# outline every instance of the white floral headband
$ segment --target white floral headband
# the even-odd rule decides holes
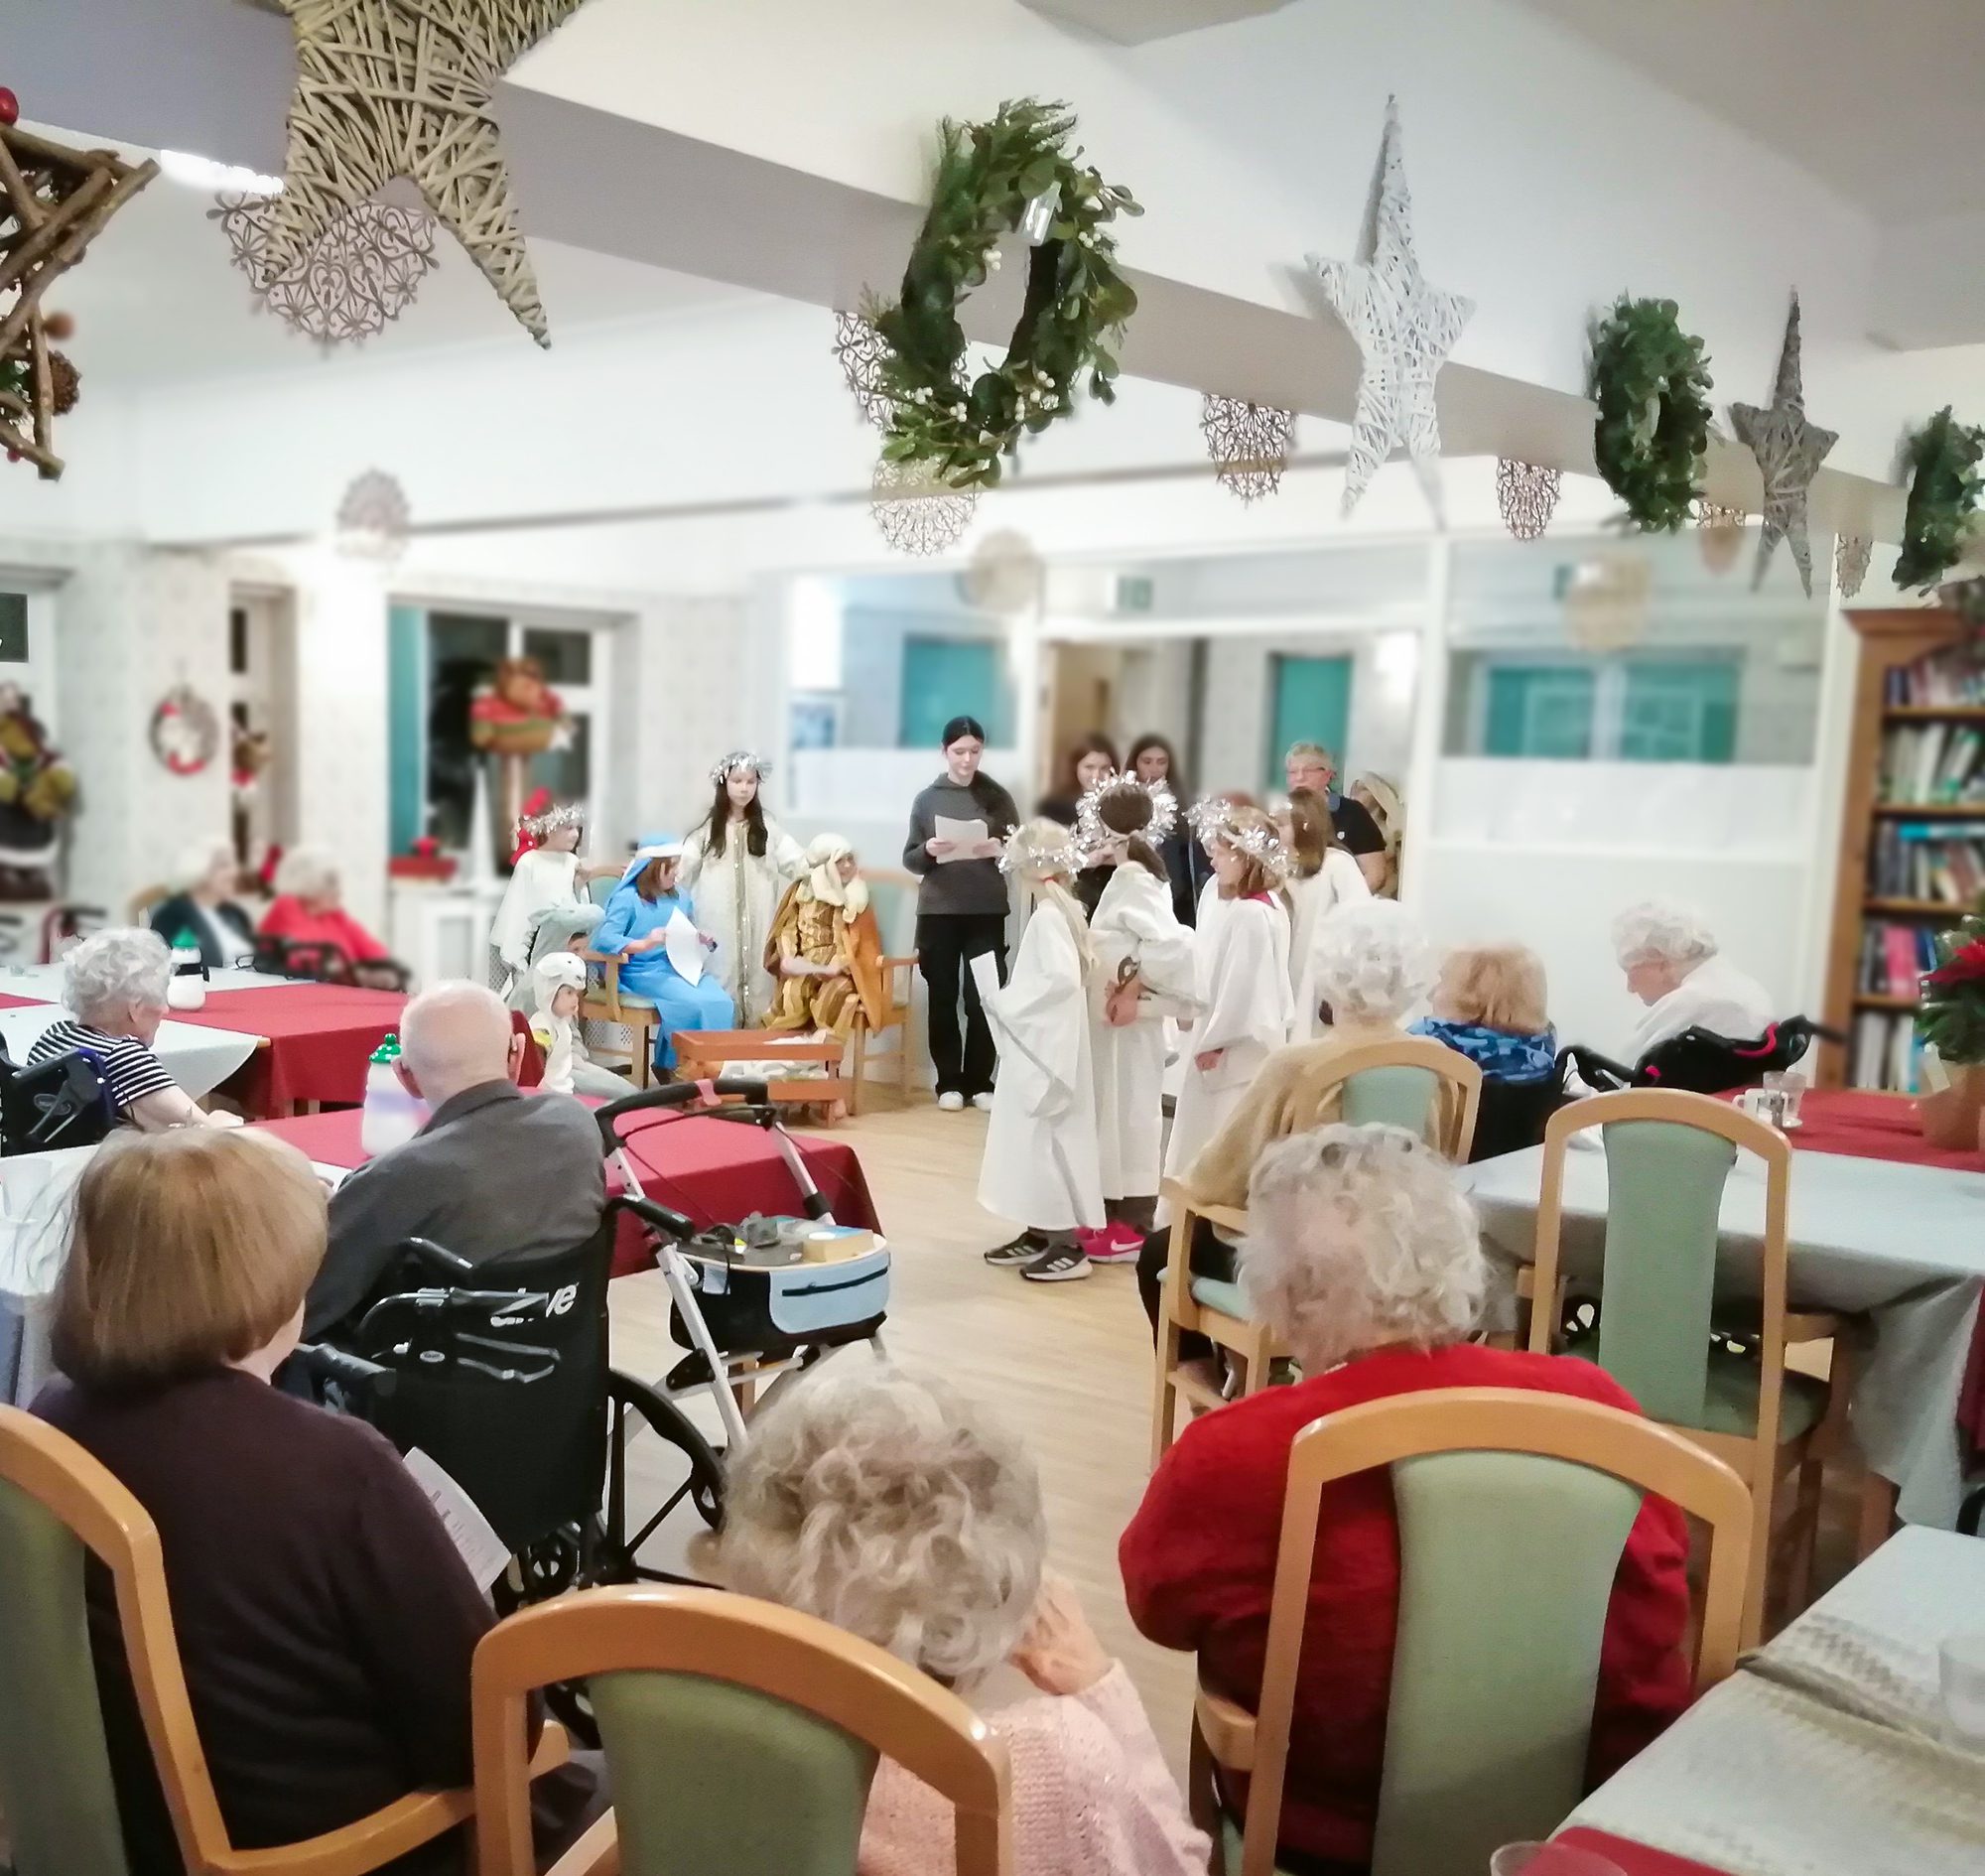
[[[536,815],[520,817],[516,827],[519,838],[528,837],[543,843],[553,833],[568,827],[583,827],[585,817],[583,809],[578,804],[561,804]]]
[[[1132,772],[1107,771],[1085,791],[1078,806],[1077,845],[1085,852],[1094,853],[1120,836],[1103,822],[1101,811],[1104,800],[1111,794],[1136,792],[1146,796],[1151,806],[1148,824],[1137,832],[1148,841],[1161,841],[1173,831],[1178,817],[1178,803],[1166,782],[1145,783]]]
[[[761,782],[772,772],[773,763],[748,749],[738,749],[728,753],[711,768],[708,779],[716,786],[727,782],[731,773],[740,768],[749,768]]]
[[[1040,840],[1030,837],[1028,830],[1024,826],[1014,831],[1006,840],[998,863],[1001,873],[1012,874],[1030,871],[1043,873],[1076,873],[1082,870],[1082,855],[1073,837],[1058,830],[1054,840]]]
[[[1254,858],[1277,880],[1286,878],[1292,863],[1286,848],[1270,827],[1237,827],[1234,805],[1217,797],[1198,802],[1188,813],[1188,823],[1203,846],[1219,840]]]

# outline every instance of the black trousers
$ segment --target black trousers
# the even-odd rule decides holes
[[[990,914],[931,914],[918,917],[916,929],[920,973],[927,984],[929,1041],[939,1094],[956,1093],[968,1098],[992,1091],[996,1053],[969,961],[988,952],[995,956],[1000,984],[1006,979],[1005,915]],[[959,1010],[962,996],[965,1015],[962,1031]]]
[[[1136,1264],[1136,1279],[1140,1298],[1156,1340],[1159,1304],[1168,1258],[1171,1233],[1169,1225],[1148,1234]],[[1219,1238],[1207,1220],[1197,1219],[1189,1251],[1189,1269],[1192,1274],[1232,1281],[1237,1268],[1234,1248]],[[1191,1332],[1180,1333],[1180,1360],[1192,1360],[1211,1354],[1213,1346],[1207,1337]]]

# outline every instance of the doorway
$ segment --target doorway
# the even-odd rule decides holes
[[[1265,790],[1272,795],[1284,786],[1283,755],[1292,744],[1302,741],[1319,743],[1342,763],[1350,715],[1353,661],[1349,655],[1323,656],[1272,654],[1270,661],[1271,730],[1264,755],[1262,779]]]

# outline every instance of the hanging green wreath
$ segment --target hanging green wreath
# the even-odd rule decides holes
[[[878,378],[893,407],[882,452],[884,460],[928,465],[937,477],[957,487],[992,486],[1023,434],[1040,432],[1071,411],[1084,372],[1093,396],[1112,403],[1119,364],[1114,350],[1137,298],[1117,270],[1111,224],[1119,213],[1142,213],[1129,195],[1064,154],[1075,121],[1065,105],[1026,100],[1004,103],[992,121],[967,127],[945,120],[931,204],[907,266],[898,302],[868,311],[889,349]],[[1023,309],[1001,363],[967,382],[965,335],[956,316],[959,302],[998,266],[997,244],[1039,201],[1047,213],[1046,237],[1031,251]]]
[[[1709,437],[1711,383],[1701,338],[1681,333],[1674,301],[1622,298],[1592,332],[1591,394],[1599,408],[1593,448],[1599,474],[1625,503],[1629,520],[1642,531],[1673,532],[1683,525],[1700,494],[1699,475]]]
[[[1961,558],[1985,485],[1978,467],[1985,454],[1985,428],[1957,423],[1948,405],[1910,438],[1905,458],[1912,472],[1901,551],[1893,575],[1896,586],[1928,590]]]

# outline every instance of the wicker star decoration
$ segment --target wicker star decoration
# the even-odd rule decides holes
[[[1807,508],[1809,488],[1838,434],[1807,423],[1803,404],[1799,307],[1793,294],[1771,407],[1732,403],[1729,414],[1738,439],[1753,451],[1764,477],[1763,525],[1753,587],[1763,584],[1778,540],[1787,540],[1806,596],[1811,598],[1812,582]]]
[[[541,345],[549,343],[546,319],[510,195],[509,179],[489,105],[493,83],[517,59],[564,23],[584,0],[275,0],[291,18],[297,43],[298,77],[289,112],[284,192],[271,208],[263,254],[272,273],[286,273],[334,221],[401,175],[416,185],[436,219],[453,232],[509,308]]]
[[[1429,285],[1419,269],[1410,227],[1410,199],[1404,175],[1396,100],[1388,98],[1380,183],[1367,239],[1369,257],[1360,263],[1309,258],[1330,303],[1359,345],[1363,363],[1343,506],[1348,515],[1393,449],[1405,447],[1437,521],[1441,514],[1435,377],[1473,312],[1473,302]]]

